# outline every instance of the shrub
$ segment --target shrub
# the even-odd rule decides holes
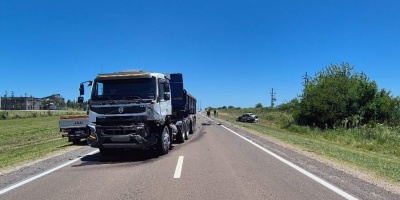
[[[8,117],[8,112],[3,111],[3,112],[0,113],[0,119],[7,119]]]

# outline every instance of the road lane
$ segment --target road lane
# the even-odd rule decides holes
[[[187,150],[185,157],[185,171],[181,179],[186,180],[187,190],[187,196],[196,199],[299,199],[344,199],[325,187],[302,175],[295,170],[272,157],[267,155],[247,142],[233,135],[220,126],[214,124],[209,126],[205,126],[201,131],[201,142],[196,142],[191,144],[191,148]]]
[[[310,178],[322,185],[328,188],[334,192],[338,194],[347,199],[356,199],[356,198],[331,184],[320,178],[311,173],[292,163],[278,155],[272,152],[252,141],[226,127],[222,125],[221,126],[239,137],[255,146],[266,153],[274,157],[280,161],[288,165],[294,169],[305,175]]]

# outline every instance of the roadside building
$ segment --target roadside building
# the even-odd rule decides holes
[[[27,97],[1,97],[0,100],[1,110],[40,110],[55,109],[59,109],[57,105],[53,102],[64,102],[64,98],[59,94],[54,94],[49,96],[41,98]],[[50,103],[45,103],[48,102]]]

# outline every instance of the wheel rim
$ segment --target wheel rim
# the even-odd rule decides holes
[[[182,126],[181,135],[182,133],[182,140],[184,141],[186,138],[186,123],[183,123]]]
[[[190,133],[191,125],[192,124],[188,123],[186,125],[186,138],[188,139]]]
[[[185,122],[182,124],[182,136],[183,140],[187,139],[187,133],[186,135],[187,130],[187,126]]]
[[[168,134],[165,130],[164,128],[163,137],[163,150],[166,151],[169,149],[169,138]]]

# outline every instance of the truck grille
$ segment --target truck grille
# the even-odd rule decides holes
[[[143,113],[146,111],[146,107],[142,106],[124,106],[106,107],[96,107],[92,106],[91,105],[90,110],[99,114],[122,114],[139,113]]]
[[[122,126],[127,126],[139,123],[142,123],[147,121],[147,116],[143,115],[138,115],[140,116],[112,116],[102,117],[100,116],[96,118],[96,125],[107,126],[119,126],[124,125]]]
[[[136,128],[135,130],[129,129],[111,129],[105,128],[107,129],[101,129],[103,130],[103,134],[106,135],[124,135],[133,134],[135,134],[133,135],[138,134]]]

